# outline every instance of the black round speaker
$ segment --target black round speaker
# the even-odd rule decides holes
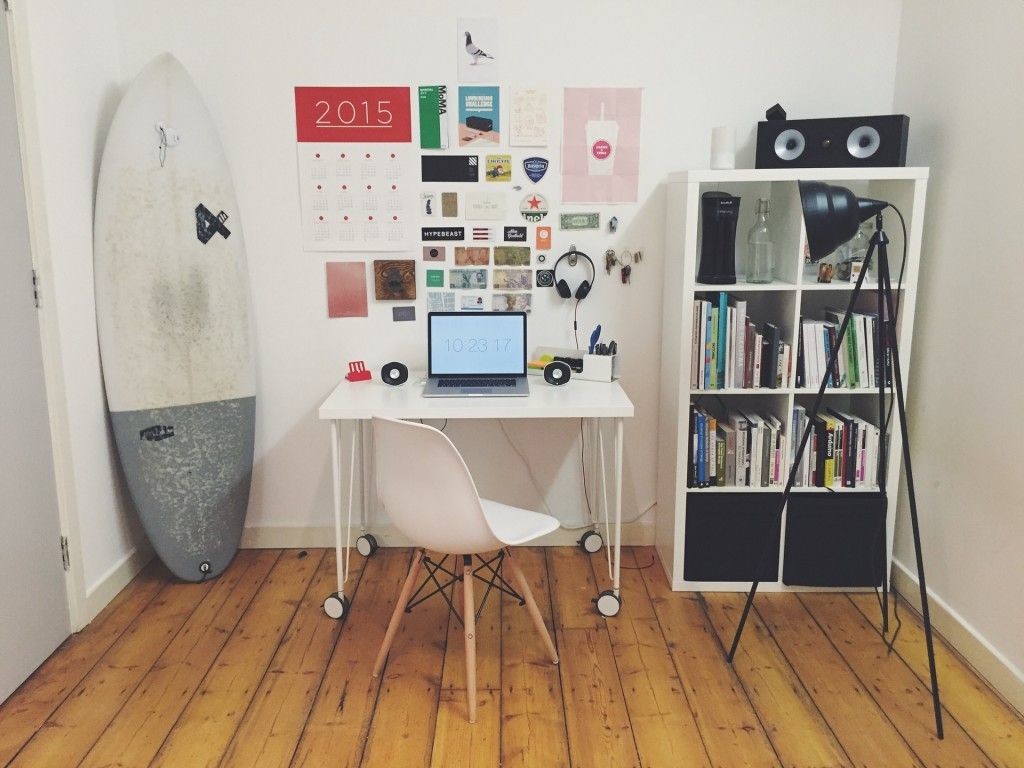
[[[385,364],[381,371],[381,378],[387,385],[397,386],[405,383],[408,379],[408,370],[407,366],[398,361]]]
[[[568,382],[571,376],[571,370],[569,365],[560,361],[552,361],[546,365],[543,372],[545,381],[549,384],[554,385],[562,385]]]

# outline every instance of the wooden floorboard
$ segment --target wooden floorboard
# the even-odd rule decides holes
[[[0,765],[7,765],[91,670],[163,588],[167,584],[170,574],[155,558],[84,630],[68,638],[0,707]]]
[[[187,703],[220,653],[226,641],[278,558],[280,552],[268,550],[242,551],[232,568],[213,584],[212,588],[146,675],[82,762],[82,766],[93,768],[144,766],[150,763]]]
[[[333,550],[243,551],[222,578],[202,585],[173,582],[159,564],[150,564],[87,628],[64,643],[0,708],[0,765],[39,768],[170,766],[329,766],[384,768],[435,766],[579,768],[709,766],[918,766],[1024,766],[1024,721],[941,639],[936,650],[947,734],[935,738],[921,620],[904,606],[903,625],[891,654],[879,634],[880,616],[873,594],[759,594],[733,667],[723,658],[744,600],[741,594],[672,593],[650,548],[624,548],[621,613],[610,620],[598,615],[591,601],[607,583],[605,554],[588,555],[575,548],[524,548],[516,552],[561,657],[552,665],[525,607],[509,596],[492,593],[477,625],[477,723],[468,724],[463,629],[437,597],[405,615],[381,680],[371,678],[372,665],[412,557],[409,549],[383,549],[367,560],[356,555],[346,593],[352,600],[351,612],[339,622],[323,615],[321,601],[336,588]],[[486,585],[475,584],[478,601]]]
[[[921,765],[920,761],[826,636],[819,631],[815,622],[800,602],[785,594],[763,594],[756,597],[755,610],[806,691],[845,749],[852,763],[858,766],[889,766],[896,768]]]
[[[189,701],[150,765],[166,768],[212,768],[218,765],[275,653],[325,553],[321,550],[311,551],[286,550],[279,557],[255,599],[251,602],[196,692]]]
[[[553,586],[563,699],[570,758],[572,765],[608,768],[629,768],[640,764],[608,631],[605,625],[607,619],[583,608],[598,592],[590,561],[593,556],[574,549],[548,549],[548,570]]]
[[[940,637],[936,636],[935,650],[940,696],[946,708],[967,731],[990,759],[1001,768],[1013,768],[1024,765],[1024,720],[989,687],[958,654],[952,651]],[[896,636],[895,650],[923,684],[927,686],[930,682],[924,630],[919,618],[905,603],[901,603],[902,626]],[[877,630],[881,631],[881,614],[877,599],[871,593],[848,596],[865,617]],[[896,625],[890,605],[890,629],[895,631]]]
[[[850,760],[799,679],[757,615],[751,612],[732,666],[776,752],[784,765],[797,767],[830,766],[850,766]],[[723,650],[731,646],[739,616],[745,603],[745,596],[737,593],[710,593],[703,596],[704,606],[712,625],[718,634]]]
[[[777,766],[780,762],[744,689],[731,666],[725,662],[721,645],[707,618],[699,594],[671,592],[662,569],[655,567],[641,571],[670,653],[692,709],[704,744],[712,764],[717,767],[728,768]]]
[[[558,666],[549,662],[545,653],[545,648],[524,606],[508,596],[503,596],[502,615],[502,677],[501,764],[507,768],[530,768],[541,765],[551,768],[566,768],[570,765],[564,717],[563,691]],[[544,551],[536,548],[516,549],[516,557],[528,581],[537,604],[557,645],[550,595],[550,583]]]
[[[686,695],[678,675],[640,571],[640,560],[655,568],[650,551],[642,552],[639,560],[633,548],[623,549],[621,577],[623,600],[621,611],[615,619],[606,622],[633,736],[640,762],[646,768],[657,768],[661,766],[708,766],[709,759]]]
[[[875,630],[844,594],[817,593],[798,596],[864,686],[870,692],[898,731],[911,743],[916,753],[927,766],[992,766],[991,762],[957,721],[947,714],[944,725],[944,740],[936,737],[930,693],[898,655],[889,653]]]

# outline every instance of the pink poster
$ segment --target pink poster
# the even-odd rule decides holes
[[[564,92],[562,156],[562,203],[633,203],[637,201],[638,189],[642,89],[638,88],[565,88]]]
[[[332,318],[355,317],[367,317],[368,313],[366,266],[365,262],[327,262],[326,267],[328,310],[328,316]]]

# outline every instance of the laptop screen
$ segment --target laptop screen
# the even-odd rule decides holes
[[[526,315],[521,312],[462,312],[446,313],[428,313],[428,372],[430,376],[447,375],[526,375]]]

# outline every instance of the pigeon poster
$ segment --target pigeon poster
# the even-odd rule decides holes
[[[496,145],[500,143],[500,90],[498,86],[459,86],[459,146],[464,147],[479,144],[491,144]]]
[[[637,201],[638,193],[642,89],[637,88],[565,88],[563,102],[562,171],[562,203],[633,203]]]
[[[456,46],[458,62],[458,74],[459,82],[495,82],[499,80],[500,50],[499,32],[500,28],[496,18],[466,18],[458,20]]]

